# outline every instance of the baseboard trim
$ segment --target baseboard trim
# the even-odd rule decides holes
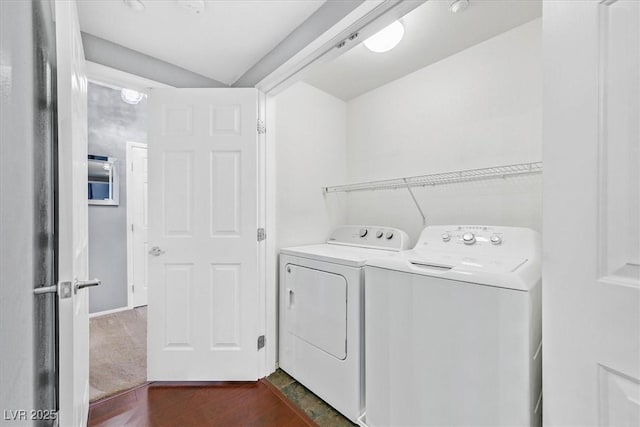
[[[125,311],[131,309],[127,306],[118,308],[115,309],[107,310],[99,312],[91,313],[89,314],[89,318],[97,317],[105,315],[112,314],[123,311]]]
[[[114,399],[119,398],[131,392],[149,385],[154,382],[147,381],[143,383],[132,387],[101,398],[97,400],[90,402],[90,409],[94,408],[94,407]]]

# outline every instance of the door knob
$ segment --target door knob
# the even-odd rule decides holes
[[[93,279],[91,280],[83,281],[75,280],[74,285],[74,293],[77,293],[78,290],[81,289],[88,287],[97,286],[101,284],[101,280],[97,279]]]
[[[158,256],[166,252],[160,248],[161,247],[155,246],[150,249],[149,254],[156,256]]]
[[[88,287],[97,286],[101,284],[101,281],[99,279],[95,279],[84,281],[80,281],[76,279],[74,282],[69,281],[65,281],[58,283],[60,284],[44,287],[39,287],[34,289],[34,295],[41,295],[49,293],[58,294],[61,299],[66,299],[72,297],[72,288],[73,290],[73,294],[77,294],[78,290]]]

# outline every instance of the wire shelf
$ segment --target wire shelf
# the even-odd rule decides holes
[[[508,165],[441,173],[383,180],[336,186],[323,187],[323,193],[346,192],[377,190],[432,186],[493,179],[503,179],[514,176],[530,175],[541,173],[543,168],[543,162],[533,162],[518,164]]]

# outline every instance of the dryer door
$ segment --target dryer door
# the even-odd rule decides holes
[[[287,270],[285,292],[285,303],[288,314],[287,331],[300,339],[337,358],[342,360],[346,359],[347,317],[347,282],[344,276],[337,274],[292,264],[287,264]]]

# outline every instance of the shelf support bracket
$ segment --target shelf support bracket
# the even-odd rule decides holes
[[[414,203],[420,214],[422,218],[422,223],[423,227],[427,225],[426,217],[419,204],[415,196],[407,179],[408,178],[403,178],[403,180],[406,185],[408,191],[412,198]]]

